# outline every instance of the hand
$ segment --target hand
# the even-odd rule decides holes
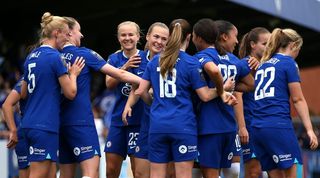
[[[10,149],[15,147],[18,142],[17,132],[15,131],[9,131],[9,140],[7,144],[7,148],[8,148]]]
[[[141,58],[139,54],[134,54],[136,55],[131,56],[127,62],[121,67],[121,69],[126,70],[130,69],[131,68],[135,68],[139,67],[139,65],[141,62]]]
[[[69,62],[68,68],[69,74],[72,75],[78,76],[84,67],[85,65],[85,59],[84,61],[83,57],[80,57],[78,56],[72,66],[70,68],[70,64]]]
[[[128,125],[127,117],[131,117],[132,115],[132,108],[131,107],[126,105],[122,114],[122,120],[124,124],[124,125]]]
[[[310,149],[315,150],[318,146],[318,141],[317,137],[314,132],[315,131],[311,130],[307,132],[307,134],[310,140]]]
[[[255,57],[250,57],[248,61],[249,66],[251,70],[255,70],[259,67],[260,63]]]
[[[241,127],[243,128],[239,128],[238,134],[240,139],[241,144],[248,144],[249,142],[249,134],[246,128],[247,127]]]
[[[233,92],[235,87],[235,82],[234,77],[229,77],[231,78],[228,78],[226,82],[225,82],[223,86],[224,90],[229,92]]]
[[[229,92],[224,91],[222,95],[221,96],[221,100],[222,98],[223,102],[229,105],[233,105],[232,106],[237,104],[238,102],[235,96],[234,96]]]

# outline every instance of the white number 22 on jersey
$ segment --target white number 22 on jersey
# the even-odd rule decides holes
[[[176,73],[177,73],[175,68],[173,68],[172,73],[171,80],[168,80],[167,74],[165,78],[162,77],[161,73],[159,73],[159,82],[160,96],[161,98],[165,97],[170,98],[174,98],[176,95],[176,83],[175,85],[176,79]],[[160,72],[160,68],[158,67],[157,66],[157,71]],[[170,89],[171,87],[171,91]]]
[[[29,79],[28,86],[28,91],[29,93],[33,93],[33,91],[35,87],[35,75],[36,74],[32,73],[32,68],[36,67],[36,63],[32,63],[28,64],[28,81]]]
[[[254,95],[255,100],[259,100],[264,98],[267,97],[274,97],[275,92],[275,88],[274,87],[270,87],[270,85],[273,81],[275,78],[275,68],[273,67],[267,67],[269,68],[259,70],[256,72],[255,79],[258,83],[255,90]],[[265,79],[268,79],[268,81],[263,85]],[[260,80],[259,81],[256,79],[260,78]]]

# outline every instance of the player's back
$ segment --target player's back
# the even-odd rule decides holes
[[[183,133],[196,134],[196,124],[195,115],[193,109],[191,94],[193,89],[201,85],[195,75],[199,75],[200,66],[196,58],[190,56],[184,52],[180,51],[178,58],[171,74],[164,77],[160,74],[159,59],[160,55],[153,59],[148,65],[146,72],[149,75],[154,94],[154,100],[151,107],[150,122],[150,133]]]
[[[285,128],[292,127],[290,113],[290,106],[289,99],[290,97],[288,83],[293,82],[300,82],[297,66],[293,58],[279,54],[276,54],[270,59],[262,64],[258,69],[256,73],[255,80],[255,91],[254,96],[256,103],[256,107],[254,111],[256,115],[256,119],[253,120],[253,124],[256,127],[276,127]]]
[[[61,76],[67,73],[67,70],[61,59],[60,54],[57,50],[52,48],[48,46],[41,46],[33,51],[28,55],[24,67],[24,79],[27,83],[28,98],[25,111],[24,118],[22,122],[22,128],[35,128],[37,129],[58,132],[59,121],[60,103],[60,98],[61,90],[58,79]]]

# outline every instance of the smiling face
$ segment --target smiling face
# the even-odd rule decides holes
[[[146,39],[148,43],[148,47],[150,51],[154,55],[161,52],[163,50],[167,43],[169,35],[169,30],[160,26],[154,26],[150,34],[147,34]]]
[[[233,27],[230,31],[229,30],[227,34],[222,34],[222,37],[224,42],[222,43],[226,51],[231,53],[233,52],[235,48],[238,43],[237,37],[238,33],[238,31],[236,27],[234,25]]]
[[[123,49],[123,50],[130,51],[136,49],[136,46],[138,41],[140,37],[139,32],[135,25],[130,23],[128,24],[123,24],[118,27],[118,40]]]

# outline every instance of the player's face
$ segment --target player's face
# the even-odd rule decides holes
[[[158,26],[154,26],[151,32],[151,33],[146,36],[147,42],[148,40],[149,49],[152,53],[156,54],[162,51],[166,45],[168,40],[169,33],[168,29]]]
[[[76,23],[72,30],[71,31],[71,38],[74,44],[74,45],[79,46],[81,45],[81,38],[83,38],[83,36],[81,32],[81,28],[79,23]]]
[[[254,43],[251,45],[252,49],[253,56],[257,56],[260,60],[262,57],[263,53],[265,50],[267,42],[270,36],[270,33],[261,33],[263,34],[259,34],[257,43],[252,42]]]
[[[129,51],[135,49],[136,49],[136,45],[140,37],[139,33],[134,25],[126,24],[121,26],[120,26],[118,30],[118,40],[124,51],[125,50]]]
[[[68,35],[70,32],[70,31],[67,25],[65,24],[63,29],[58,29],[56,35],[56,45],[58,49],[62,49],[64,45],[68,40]]]
[[[227,51],[231,53],[234,51],[235,47],[238,43],[237,37],[238,33],[238,31],[236,27],[234,25],[233,27],[226,36],[225,46],[224,44],[224,46]]]

